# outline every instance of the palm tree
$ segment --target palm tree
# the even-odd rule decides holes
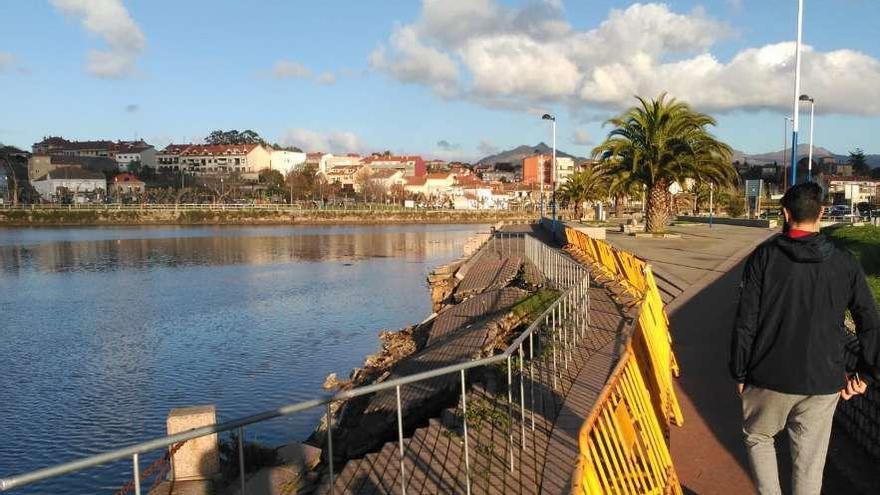
[[[570,177],[560,188],[558,192],[564,202],[570,202],[574,204],[575,216],[579,219],[578,210],[581,204],[588,201],[596,201],[604,199],[608,196],[608,185],[607,178],[601,171],[594,167],[577,172]]]
[[[717,124],[712,117],[692,110],[686,103],[668,97],[664,93],[651,101],[636,96],[640,104],[605,123],[614,127],[605,141],[593,150],[593,157],[599,160],[599,167],[611,177],[610,188],[612,193],[631,188],[633,184],[642,184],[646,191],[646,231],[654,233],[663,232],[667,225],[671,200],[668,187],[675,182],[682,184],[688,179],[724,185],[735,184],[737,177],[731,161],[732,151],[730,147],[716,139],[706,128]]]

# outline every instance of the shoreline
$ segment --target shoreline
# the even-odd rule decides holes
[[[222,225],[248,226],[259,225],[369,225],[392,224],[455,224],[533,221],[536,217],[533,213],[486,210],[416,210],[412,211],[354,210],[308,210],[264,209],[244,210],[188,209],[179,211],[146,209],[56,209],[14,210],[0,210],[0,227],[33,227],[50,226],[65,227],[88,226],[177,226]]]

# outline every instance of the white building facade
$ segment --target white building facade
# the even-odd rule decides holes
[[[270,154],[270,168],[273,170],[277,170],[286,176],[291,172],[300,169],[305,164],[307,156],[306,153],[282,150],[272,150]]]

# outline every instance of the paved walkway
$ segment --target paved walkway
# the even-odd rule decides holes
[[[646,259],[655,267],[655,271],[674,277],[682,291],[666,306],[670,316],[675,350],[682,372],[676,383],[677,392],[684,414],[685,426],[671,429],[671,447],[677,470],[687,494],[743,494],[756,493],[748,474],[747,461],[741,438],[741,405],[727,371],[729,340],[737,305],[737,287],[741,277],[742,263],[753,247],[775,232],[747,227],[695,225],[673,229],[683,235],[678,240],[648,240],[619,235],[609,235],[609,241]],[[834,494],[860,493],[835,466],[833,457],[845,452],[850,460],[853,452],[844,435],[835,431],[826,470],[823,493]],[[786,490],[788,465],[787,441],[778,442],[783,484]]]

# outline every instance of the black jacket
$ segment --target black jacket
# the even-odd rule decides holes
[[[736,381],[791,394],[813,395],[834,393],[844,387],[847,364],[846,347],[858,353],[864,372],[875,375],[880,363],[880,317],[860,266],[851,254],[836,247],[820,233],[797,239],[779,235],[761,244],[749,257],[744,268],[739,305],[731,344],[730,371]],[[856,325],[858,345],[848,342],[843,327],[844,315],[848,308]]]

